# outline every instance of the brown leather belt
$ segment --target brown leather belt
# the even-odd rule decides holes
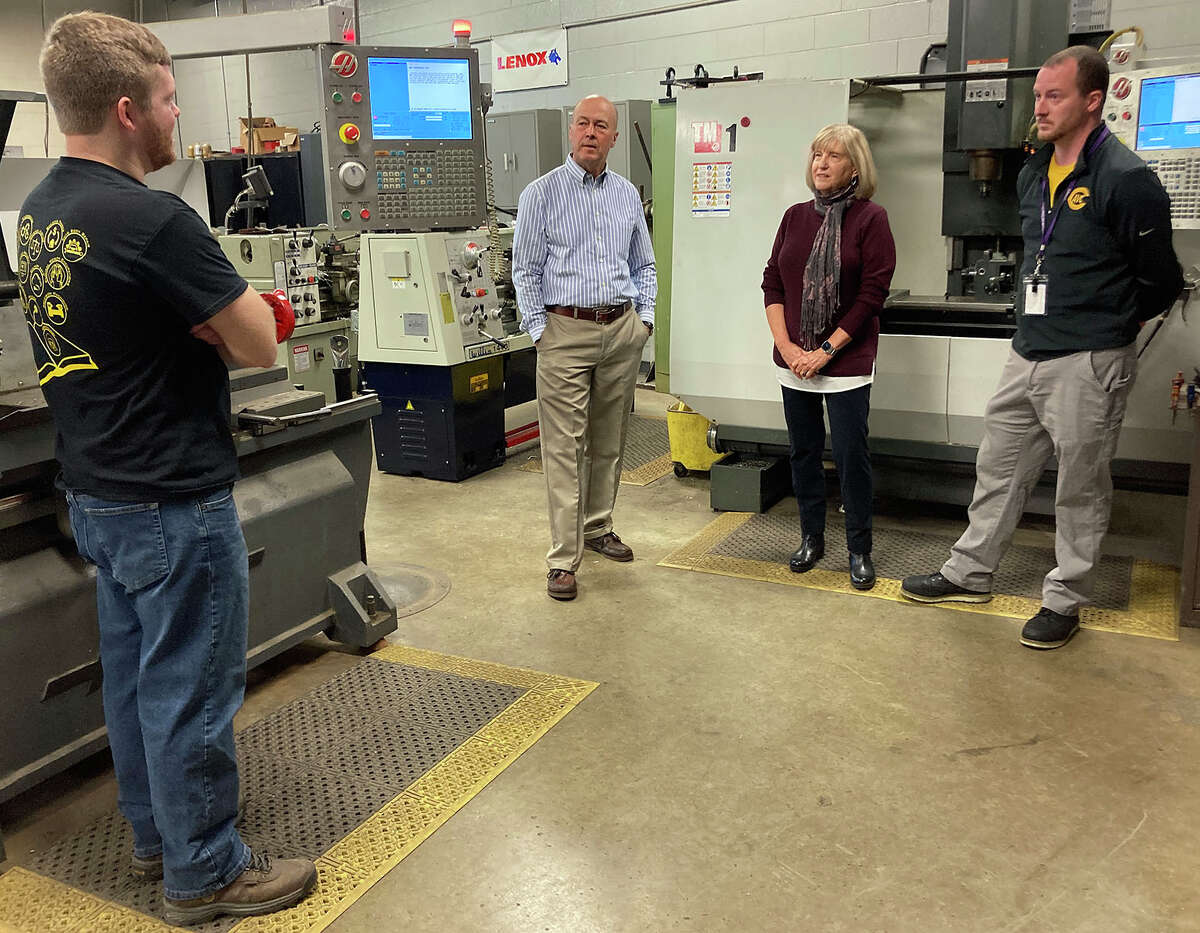
[[[611,323],[619,318],[632,307],[632,302],[628,301],[623,304],[614,306],[586,307],[560,306],[547,306],[546,310],[551,313],[582,320],[592,321],[601,324]]]

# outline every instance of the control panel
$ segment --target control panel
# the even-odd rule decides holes
[[[239,274],[258,291],[284,290],[294,310],[297,325],[319,322],[321,318],[318,278],[318,244],[310,230],[293,230],[285,233],[227,234],[217,236],[221,248]]]
[[[1112,74],[1104,107],[1104,118],[1112,133],[1133,150],[1157,173],[1171,200],[1172,226],[1176,229],[1200,229],[1200,63],[1192,66],[1137,70]]]
[[[360,237],[360,360],[372,362],[450,365],[533,346],[528,335],[520,330],[515,304],[491,277],[487,260],[486,230],[471,233],[365,234]]]
[[[318,55],[323,115],[321,136],[327,178],[326,193],[329,224],[333,229],[360,231],[403,231],[466,230],[486,222],[485,162],[478,54],[471,48],[410,48],[367,46],[319,46]]]

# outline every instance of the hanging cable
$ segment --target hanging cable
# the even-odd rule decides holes
[[[490,277],[497,284],[508,281],[510,273],[509,265],[504,256],[495,204],[493,170],[491,158],[485,156],[485,174],[488,238],[488,264]]]

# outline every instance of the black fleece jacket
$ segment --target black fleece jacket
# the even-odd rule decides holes
[[[1015,350],[1027,360],[1044,360],[1084,350],[1110,349],[1127,345],[1135,339],[1139,324],[1168,309],[1184,287],[1180,265],[1173,249],[1169,199],[1156,174],[1111,133],[1095,145],[1105,127],[1097,127],[1089,136],[1071,174],[1060,184],[1054,206],[1062,204],[1041,271],[1049,278],[1045,315],[1024,315],[1024,285],[1018,285]],[[1021,278],[1032,273],[1042,237],[1042,212],[1047,165],[1053,155],[1054,145],[1046,145],[1027,161],[1017,180],[1024,248]],[[1047,226],[1053,210],[1046,205]]]

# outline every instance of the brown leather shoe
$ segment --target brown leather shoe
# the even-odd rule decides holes
[[[201,922],[222,914],[245,916],[268,914],[293,906],[305,897],[317,884],[317,871],[314,863],[305,859],[274,859],[259,853],[252,853],[250,863],[240,876],[224,889],[203,897],[185,900],[174,900],[164,897],[164,917],[171,924],[189,924]]]
[[[561,569],[551,569],[547,576],[547,591],[549,596],[557,600],[565,601],[574,599],[577,595],[577,586],[574,572]]]
[[[585,548],[592,550],[611,560],[622,562],[632,561],[634,557],[632,549],[621,541],[615,533],[610,532],[598,537],[584,540]]]

